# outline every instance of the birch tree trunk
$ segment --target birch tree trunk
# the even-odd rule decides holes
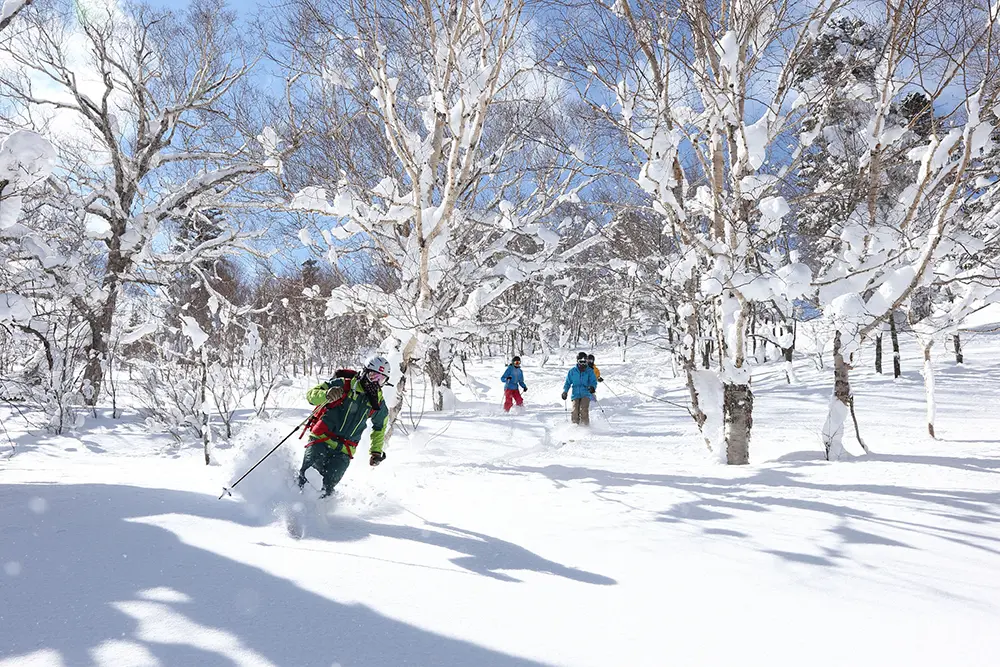
[[[842,344],[841,333],[838,329],[834,335],[833,355],[834,363],[834,390],[827,417],[822,433],[825,452],[827,461],[835,461],[840,459],[845,452],[843,445],[843,433],[846,420],[850,413],[851,391],[849,376],[850,367],[842,353]]]
[[[439,347],[436,345],[429,348],[427,354],[426,368],[427,374],[431,384],[433,409],[441,412],[444,408],[444,389],[450,389],[450,375],[449,370],[442,361]]]
[[[398,417],[401,412],[406,399],[406,394],[409,389],[408,384],[409,371],[415,361],[413,357],[416,347],[416,338],[410,338],[400,351],[401,358],[399,367],[400,378],[396,384],[394,404],[389,409],[389,424],[386,430],[385,440],[389,441],[393,434]]]
[[[895,380],[901,376],[900,353],[897,329],[895,321],[895,310],[889,315],[890,332],[893,354],[893,376]]]
[[[936,439],[934,422],[936,414],[935,395],[935,387],[931,352],[934,342],[932,337],[922,345],[923,353],[923,372],[926,403],[926,413],[928,433],[932,439]]]
[[[726,449],[727,465],[743,465],[749,463],[749,449],[752,424],[753,396],[749,383],[750,376],[744,367],[747,363],[744,353],[746,345],[744,335],[747,329],[746,304],[741,298],[735,323],[730,325],[735,333],[735,339],[732,343],[731,361],[727,359],[725,363],[720,360],[720,371],[724,373],[723,396],[724,434]],[[747,383],[733,380],[734,374],[741,376],[745,373]],[[726,365],[732,363],[731,368]]]
[[[688,352],[684,356],[683,362],[687,386],[689,393],[691,405],[691,414],[699,429],[702,430],[707,420],[707,416],[701,408],[699,396],[695,382],[697,346],[693,342],[688,348]],[[692,309],[690,314],[687,318],[687,329],[692,335],[697,332],[698,322],[698,315],[696,310]],[[710,451],[712,447],[712,443],[706,440]]]
[[[786,347],[781,345],[781,350],[784,362],[786,381],[787,385],[797,381],[794,374],[793,360],[793,356],[796,344],[797,336],[797,325],[795,320],[792,320],[790,324],[786,322],[780,326],[784,329],[786,335],[790,333],[792,337],[791,344]]]
[[[882,374],[883,370],[882,365],[882,359],[883,355],[882,348],[882,335],[881,333],[876,336],[875,361],[875,369],[877,373]]]
[[[208,366],[207,355],[203,347],[200,357],[200,382],[197,414],[199,415],[200,421],[200,426],[205,464],[209,466],[211,462],[210,455],[210,423],[208,411],[205,406],[206,401],[207,381],[207,372]]]
[[[749,463],[749,449],[752,424],[753,394],[748,384],[736,384],[727,382],[723,386],[723,397],[724,419],[727,465],[744,465]]]

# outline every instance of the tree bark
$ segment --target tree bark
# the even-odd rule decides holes
[[[100,396],[105,374],[105,365],[109,357],[109,344],[122,278],[132,262],[131,256],[122,250],[122,240],[127,230],[127,221],[118,217],[112,224],[112,237],[107,241],[109,250],[101,282],[102,288],[107,296],[97,309],[86,309],[82,310],[90,328],[91,339],[86,348],[87,364],[84,371],[83,379],[85,388],[89,385],[90,393],[84,392],[85,404],[89,406],[95,406]],[[122,208],[128,210],[127,202],[121,201]]]
[[[794,347],[790,347],[788,348],[783,348],[782,353],[786,368],[786,383],[791,385],[792,379],[792,363]]]
[[[844,424],[851,409],[851,390],[849,378],[850,366],[845,359],[842,353],[841,331],[837,330],[834,335],[833,355],[834,363],[834,390],[830,405],[826,422],[823,428],[823,438],[826,460],[831,461],[839,459],[843,452],[843,436]]]
[[[699,395],[694,380],[695,366],[693,357],[685,357],[684,367],[686,374],[686,385],[688,389],[691,403],[690,413],[700,431],[707,420],[707,416],[700,407]],[[706,440],[711,452],[711,442]]]
[[[208,412],[205,407],[207,383],[207,359],[203,348],[200,360],[201,369],[199,407],[205,464],[210,466],[210,428]]]
[[[934,423],[936,415],[935,394],[935,387],[933,371],[931,350],[933,346],[933,339],[931,339],[923,345],[923,371],[925,390],[927,421],[927,427],[929,435],[932,439],[936,439]]]
[[[401,413],[405,399],[407,388],[407,381],[410,362],[404,357],[400,364],[400,377],[395,386],[395,399],[394,403],[389,410],[389,424],[386,430],[386,440],[390,438],[394,430],[398,415]]]
[[[964,363],[964,356],[962,350],[960,338],[960,334],[956,332],[953,336],[953,343],[955,355],[956,363],[960,364]]]
[[[408,377],[410,368],[414,361],[414,352],[416,348],[416,338],[410,338],[400,350],[400,362],[399,366],[400,376],[395,388],[395,398],[394,405],[390,407],[388,425],[385,436],[385,441],[388,442],[392,437],[398,417],[402,410],[405,400],[408,387]]]
[[[787,322],[780,325],[784,328],[788,330],[787,332],[792,334],[792,341],[790,346],[781,348],[785,366],[786,383],[791,385],[794,375],[794,370],[792,365],[797,336],[797,326],[794,319],[789,326]]]
[[[882,374],[883,370],[882,365],[882,359],[883,355],[882,346],[882,335],[881,333],[876,336],[875,361],[875,369],[877,373]]]
[[[725,438],[727,461],[728,465],[743,465],[749,463],[749,449],[752,424],[753,394],[748,384],[739,384],[725,383],[723,389],[723,399]]]
[[[116,280],[112,280],[104,286],[108,291],[108,295],[99,312],[93,317],[88,319],[90,331],[90,340],[85,349],[87,361],[83,376],[85,404],[89,406],[96,405],[103,387],[103,382],[105,374],[105,365],[109,358],[109,340],[111,335],[114,313],[116,309],[118,293],[118,284]]]
[[[34,0],[25,0],[22,4],[4,17],[0,22],[0,33],[7,28],[21,10],[26,8],[34,2]]]
[[[701,408],[698,391],[694,381],[697,353],[697,344],[694,341],[689,345],[683,358],[687,387],[689,391],[691,406],[690,413],[701,432],[707,420],[707,416]],[[686,324],[687,332],[693,337],[698,331],[699,317],[696,309],[691,309],[691,313],[686,318]],[[687,287],[689,294],[693,295],[694,291],[693,283],[689,283]],[[706,443],[710,452],[712,451],[712,442],[706,438]],[[679,332],[681,341],[685,340],[683,332]]]
[[[850,402],[850,412],[855,429],[856,436],[861,447],[866,454],[870,454],[870,451],[861,436],[859,423],[856,415],[854,397],[851,395]]]
[[[434,411],[442,411],[444,408],[444,400],[442,389],[444,387],[450,388],[450,379],[448,371],[445,367],[441,359],[439,347],[435,345],[429,348],[427,356],[426,371],[431,382],[432,394],[432,402]]]
[[[894,379],[901,377],[900,354],[897,330],[895,320],[895,311],[892,311],[889,318],[890,330],[890,334],[893,352],[893,359]]]

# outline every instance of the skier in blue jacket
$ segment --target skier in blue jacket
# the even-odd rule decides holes
[[[524,382],[523,373],[520,367],[521,360],[519,356],[514,356],[501,378],[504,382],[504,403],[503,407],[505,412],[509,412],[514,401],[518,407],[523,406],[523,399],[518,388],[522,388],[526,392],[527,388]]]
[[[561,398],[565,401],[572,386],[572,399],[573,403],[572,420],[574,424],[589,425],[589,408],[590,396],[596,392],[597,380],[593,368],[589,367],[586,353],[579,352],[576,366],[568,371]]]

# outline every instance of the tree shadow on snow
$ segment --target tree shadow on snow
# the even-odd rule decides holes
[[[612,489],[645,485],[668,487],[692,493],[695,499],[677,503],[657,513],[657,521],[668,523],[687,523],[697,525],[708,535],[746,539],[745,532],[718,527],[715,523],[737,518],[739,512],[757,513],[788,509],[841,518],[839,523],[827,530],[837,538],[838,547],[828,550],[824,557],[769,550],[765,551],[794,562],[828,566],[836,565],[850,545],[877,545],[894,548],[915,548],[901,539],[894,539],[870,530],[886,530],[930,536],[1000,556],[1000,539],[975,531],[974,526],[1000,523],[1000,492],[913,488],[908,486],[884,484],[827,484],[810,481],[795,471],[793,463],[782,468],[760,468],[748,476],[731,479],[675,474],[624,473],[584,467],[557,465],[538,467],[506,465],[496,467],[497,472],[508,474],[539,474],[549,478],[559,489],[580,482],[596,485],[595,496],[608,501]],[[883,516],[866,504],[839,501],[844,492],[870,494],[888,499],[904,498],[921,511],[906,519]],[[981,470],[995,468],[999,463],[994,459],[967,459],[942,457],[944,462],[933,461],[936,457],[904,457],[900,460]],[[921,514],[957,523],[952,527],[921,521]],[[783,495],[789,492],[802,495]]]
[[[331,529],[327,531],[320,530],[314,537],[331,541],[355,541],[370,536],[380,536],[423,543],[463,554],[449,560],[454,564],[470,572],[502,581],[517,582],[521,581],[506,572],[512,571],[527,571],[558,576],[583,583],[598,585],[616,585],[616,581],[609,577],[556,563],[514,543],[493,536],[456,527],[445,523],[427,522],[421,527],[370,522],[359,519],[337,517],[331,521]]]
[[[14,408],[0,404],[0,420],[5,428],[0,428],[0,462],[31,452],[57,457],[64,452],[76,453],[84,448],[95,454],[106,454],[109,450],[102,444],[110,432],[124,442],[131,437],[141,438],[147,443],[151,442],[159,449],[176,451],[182,448],[175,439],[164,433],[151,434],[141,414],[133,409],[124,410],[119,408],[116,417],[112,417],[112,410],[108,408],[97,408],[95,417],[93,410],[79,410],[84,419],[83,427],[77,428],[66,427],[61,434],[56,434],[44,427],[49,418],[36,407],[29,404],[17,404]]]
[[[838,465],[854,463],[863,464],[867,462],[878,461],[938,466],[976,472],[985,472],[1000,471],[1000,459],[994,458],[970,457],[964,456],[958,457],[900,454],[885,454],[874,452],[870,454],[838,462]],[[790,464],[806,462],[812,462],[818,465],[827,465],[823,451],[816,449],[790,452],[773,460],[776,462]],[[965,441],[948,439],[940,442],[970,442],[990,444],[1000,442],[1000,440],[971,440]]]
[[[955,457],[899,454],[888,454],[872,453],[869,460],[940,466],[977,472],[995,472],[1000,471],[1000,460],[992,458],[970,457]],[[996,440],[981,440],[972,442],[995,443],[1000,442]]]
[[[343,604],[315,594],[267,572],[184,543],[171,531],[132,519],[167,513],[186,514],[253,525],[237,503],[218,503],[210,496],[185,492],[114,485],[84,484],[76,485],[0,485],[0,629],[0,659],[47,649],[58,651],[65,665],[82,666],[96,663],[102,651],[131,650],[131,654],[168,665],[222,666],[251,662],[308,667],[334,664],[394,667],[403,665],[527,667],[542,664],[427,631],[382,615],[362,604]],[[359,529],[369,533],[436,543],[469,554],[455,561],[470,570],[492,576],[495,569],[518,566],[586,580],[591,576],[554,564],[511,544],[448,527],[439,534],[421,538],[400,527],[369,524]],[[490,556],[490,549],[499,549],[501,556]]]

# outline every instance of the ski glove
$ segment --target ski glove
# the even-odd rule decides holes
[[[525,387],[527,386],[523,387],[521,391],[524,393],[528,392],[527,391],[527,387]]]
[[[385,460],[386,456],[385,452],[372,452],[370,459],[370,466],[374,467],[378,465]]]
[[[568,395],[567,392],[562,392],[561,396],[562,398],[562,400],[566,400]]]
[[[597,380],[599,383],[604,381],[603,378],[598,378]]]
[[[344,393],[344,386],[332,386],[327,390],[326,394],[326,398],[328,402],[335,402],[339,400],[343,397]]]
[[[594,387],[588,387],[590,394],[595,394],[596,392],[596,388]]]

